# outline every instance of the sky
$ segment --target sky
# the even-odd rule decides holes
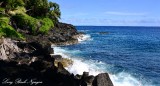
[[[69,23],[75,25],[83,25],[102,26],[160,26],[160,0],[48,0],[50,1],[58,3],[60,5],[61,13],[61,17],[60,21],[62,22]]]

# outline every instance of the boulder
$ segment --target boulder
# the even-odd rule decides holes
[[[70,73],[64,68],[62,63],[60,62],[58,62],[57,74],[58,73],[65,75],[70,75]]]
[[[94,86],[113,86],[113,84],[108,74],[109,73],[100,73],[102,74],[98,74],[95,78],[92,84]]]
[[[77,74],[73,77],[75,77],[75,79],[81,79],[82,77],[82,75]]]
[[[82,86],[89,86],[90,85],[91,86],[94,79],[94,76],[89,76],[89,72],[83,72],[83,73],[80,84]]]
[[[62,59],[58,58],[60,59],[55,59],[54,63],[56,67],[57,66],[58,66],[59,61],[63,66],[63,67],[67,67],[73,64],[73,60],[72,60],[68,58],[60,58]]]
[[[89,76],[89,72],[83,72],[82,78],[85,78]]]
[[[91,75],[92,76],[89,76],[85,78],[85,83],[86,81],[88,85],[91,85],[95,77]]]

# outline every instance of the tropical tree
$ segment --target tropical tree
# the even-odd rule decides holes
[[[10,16],[10,12],[13,10],[14,10],[18,7],[23,7],[25,5],[23,1],[24,0],[0,0],[0,16]]]
[[[57,21],[58,21],[59,17],[60,19],[61,14],[59,6],[57,3],[49,2],[50,11],[49,12],[49,17],[54,20]]]
[[[1,3],[1,7],[3,7],[8,10],[11,10],[17,8],[19,6],[24,6],[25,5],[23,1],[24,0],[1,0],[0,3]]]
[[[29,16],[38,17],[48,17],[52,19],[53,20],[58,21],[59,17],[60,19],[61,14],[59,6],[57,3],[49,2],[47,1],[49,0],[25,0],[23,1],[27,4],[25,6],[27,10],[27,14],[31,15]]]
[[[35,17],[40,16],[46,16],[49,10],[48,0],[24,0],[26,4],[26,6],[25,6],[28,11],[27,10],[27,14],[28,14]]]

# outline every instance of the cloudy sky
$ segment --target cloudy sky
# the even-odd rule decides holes
[[[60,21],[73,24],[76,25],[90,25],[101,26],[99,25],[108,26],[160,26],[160,0],[48,0],[50,1],[58,3],[60,6],[60,7],[62,14],[61,19]]]

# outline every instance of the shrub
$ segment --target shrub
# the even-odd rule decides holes
[[[12,16],[16,15],[17,14],[22,14],[22,15],[26,13],[26,9],[23,7],[19,7],[19,6],[13,10],[8,11],[8,14]]]
[[[0,7],[0,17],[4,16],[5,12],[5,9]]]
[[[1,23],[0,23],[2,26],[2,22],[3,23],[8,24],[10,20],[9,17],[0,17],[0,21]]]
[[[17,24],[19,27],[24,29],[24,28],[29,30],[31,33],[35,34],[38,27],[37,26],[38,20],[37,19],[25,14],[24,15],[20,14],[16,15],[12,18],[14,18],[16,20]],[[28,27],[28,28],[27,29],[27,27]]]
[[[34,18],[26,14],[18,14],[20,15],[15,15],[14,18],[16,21],[19,27],[22,28],[28,29],[31,33],[35,35],[39,33],[45,33],[46,34],[50,29],[50,28],[54,26],[54,25],[51,19],[47,18]],[[29,28],[26,28],[27,27]]]
[[[4,36],[5,37],[17,38],[25,40],[23,39],[25,38],[21,35],[23,34],[18,33],[14,28],[9,25],[8,26],[9,20],[9,18],[5,17],[4,18],[0,18],[0,37]]]
[[[54,25],[51,19],[47,18],[43,18],[42,20],[41,18],[42,25],[39,30],[40,33],[47,33]]]

